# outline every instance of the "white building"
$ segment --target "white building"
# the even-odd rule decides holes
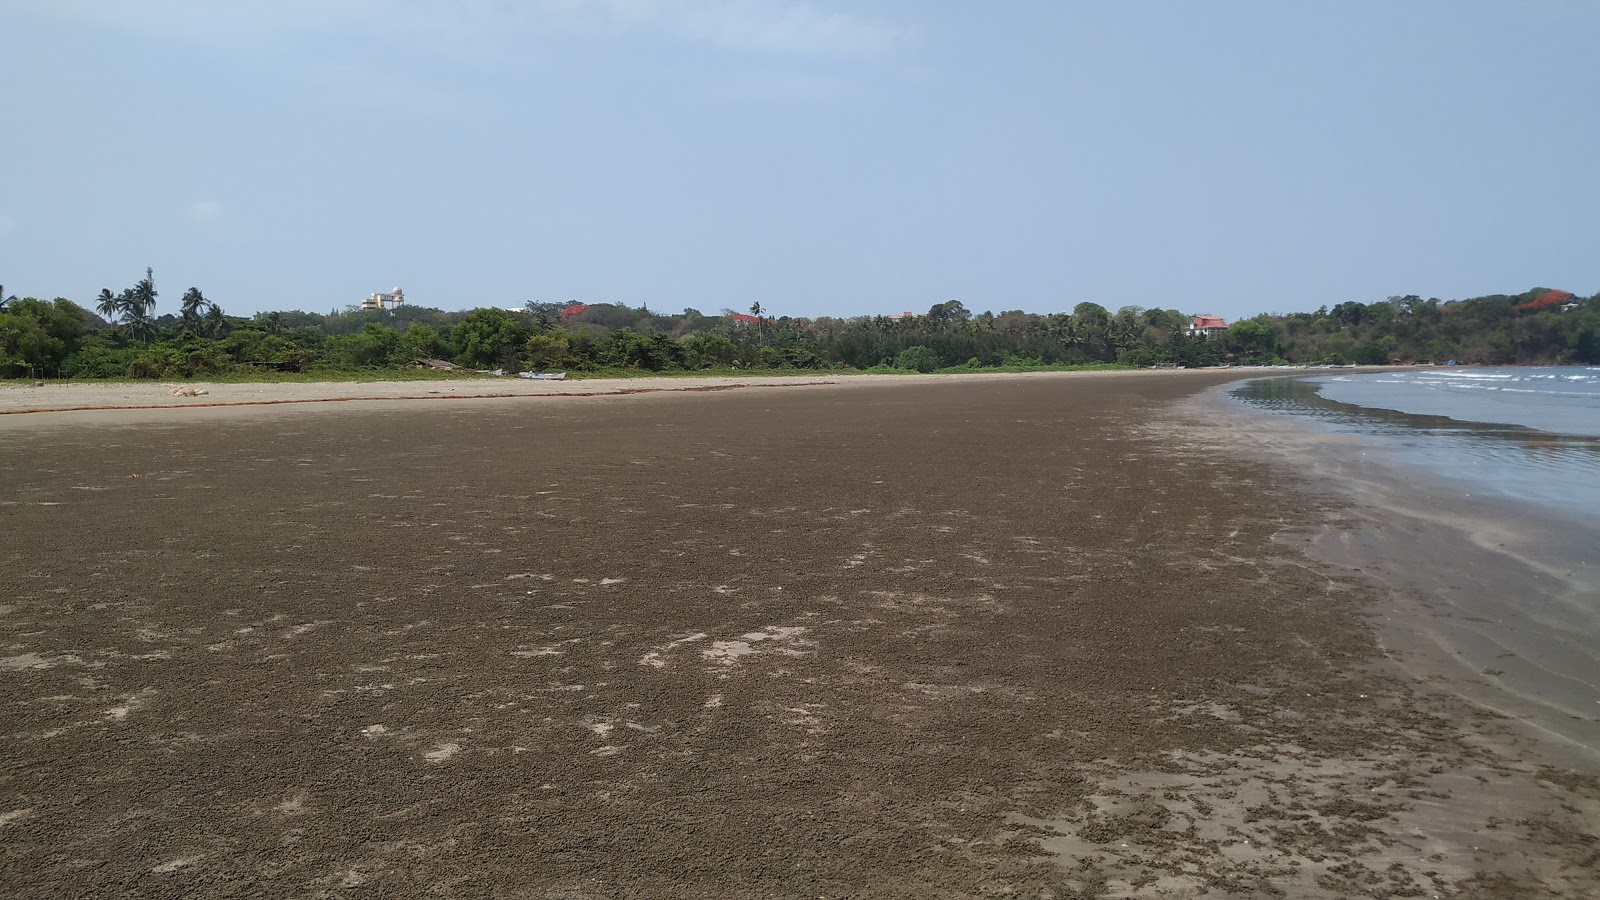
[[[390,293],[374,293],[361,302],[361,310],[381,310],[392,306],[397,307],[404,304],[404,295],[401,287],[395,287]]]
[[[1228,326],[1222,317],[1207,315],[1195,315],[1193,319],[1191,325],[1187,330],[1190,335],[1198,334],[1207,337],[1227,331]]]

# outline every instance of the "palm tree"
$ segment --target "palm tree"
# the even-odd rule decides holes
[[[215,339],[221,338],[226,325],[226,321],[223,313],[219,306],[214,303],[209,303],[209,308],[204,317],[204,329],[206,336]]]
[[[157,329],[154,321],[143,306],[135,304],[126,311],[123,325],[130,337],[146,344],[155,336]]]
[[[1113,317],[1109,336],[1113,352],[1134,348],[1138,345],[1143,332],[1143,325],[1136,317],[1119,311],[1117,315]]]
[[[192,330],[197,330],[201,317],[212,305],[197,287],[190,287],[181,298],[180,313],[184,326]]]
[[[762,339],[762,325],[763,323],[762,316],[765,310],[759,301],[755,301],[750,308],[750,314],[755,317],[758,331],[758,344]]]
[[[140,307],[147,315],[155,310],[158,295],[153,280],[153,270],[147,266],[146,278],[139,281],[130,292],[132,301]]]
[[[109,288],[103,288],[98,297],[95,307],[96,311],[110,323],[114,323],[117,317],[122,313],[123,309],[119,298],[111,292]]]

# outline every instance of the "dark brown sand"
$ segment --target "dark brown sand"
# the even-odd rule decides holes
[[[0,895],[32,896],[935,897],[1596,896],[1600,783],[1586,773],[1545,768],[1486,714],[1406,682],[1384,663],[1361,612],[1378,596],[1365,581],[1317,565],[1284,540],[1329,512],[1264,468],[1173,421],[1174,404],[1227,375],[1076,377],[345,407],[334,414],[271,410],[12,417],[0,434]]]

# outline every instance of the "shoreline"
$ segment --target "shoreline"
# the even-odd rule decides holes
[[[1324,430],[1291,414],[1252,409],[1228,396],[1234,384],[1212,388],[1204,398],[1216,415],[1249,429],[1253,439],[1239,450],[1295,474],[1310,495],[1333,498],[1326,520],[1295,540],[1322,562],[1372,581],[1384,597],[1367,615],[1379,623],[1382,646],[1394,665],[1418,681],[1515,721],[1524,737],[1540,745],[1540,752],[1569,767],[1600,776],[1600,621],[1600,569],[1593,560],[1600,529],[1557,509],[1496,495],[1472,494],[1470,483],[1438,475],[1386,452],[1382,440]]]

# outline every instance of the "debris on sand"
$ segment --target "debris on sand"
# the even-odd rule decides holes
[[[192,397],[206,395],[210,392],[205,390],[186,385],[179,385],[171,388],[169,393],[173,396]]]

